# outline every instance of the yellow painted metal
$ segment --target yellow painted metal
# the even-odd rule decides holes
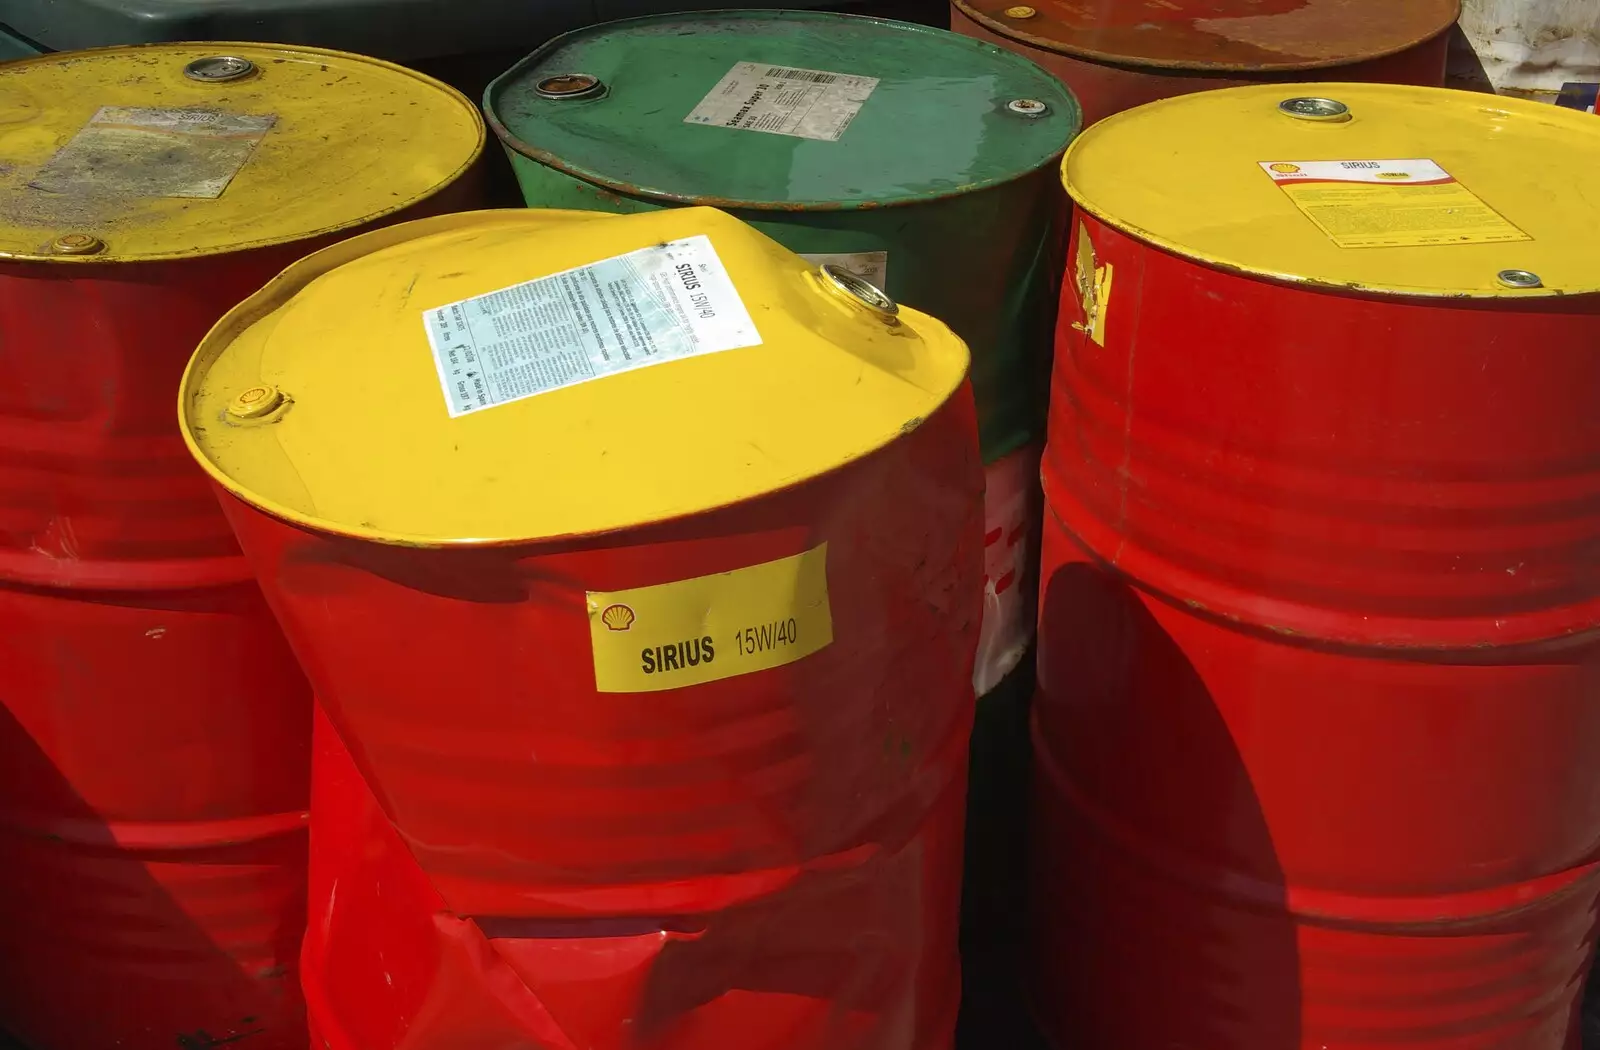
[[[917,425],[962,387],[970,361],[966,346],[940,322],[908,308],[888,317],[841,294],[813,265],[720,210],[697,207],[619,216],[590,212],[521,210],[440,216],[361,235],[308,256],[221,320],[198,349],[183,379],[178,411],[190,450],[216,481],[249,503],[282,518],[332,532],[411,546],[511,542],[615,530],[728,505],[800,483],[871,453]],[[761,344],[640,368],[450,418],[424,326],[425,311],[665,242],[704,234],[708,237],[759,331]],[[264,416],[242,420],[229,406],[272,399],[282,402]]]
[[[1525,101],[1434,88],[1321,83],[1253,86],[1186,95],[1123,112],[1090,128],[1074,142],[1063,161],[1063,183],[1080,206],[1112,225],[1183,256],[1232,270],[1286,280],[1414,296],[1485,297],[1547,296],[1600,291],[1600,266],[1595,265],[1600,219],[1591,172],[1600,171],[1600,122],[1590,115]],[[1341,249],[1260,167],[1265,162],[1431,159],[1530,239],[1502,242]],[[1350,120],[1299,120],[1280,111],[1279,102],[1296,97],[1323,97],[1347,104]],[[1497,274],[1512,269],[1537,273],[1541,287],[1507,288]]]
[[[390,215],[431,195],[467,172],[482,150],[485,131],[478,109],[465,96],[436,80],[390,63],[332,50],[246,43],[136,45],[58,54],[0,64],[0,257],[49,259],[62,262],[155,261],[258,248],[330,234]],[[145,196],[134,181],[87,193],[52,192],[34,185],[51,161],[105,106],[276,118],[218,197]],[[214,56],[244,58],[255,70],[237,79],[202,80],[184,74],[188,64]],[[61,237],[90,237],[104,243],[94,252],[74,254],[52,246]],[[202,150],[188,152],[189,161],[208,162]],[[148,155],[148,132],[137,144]]]

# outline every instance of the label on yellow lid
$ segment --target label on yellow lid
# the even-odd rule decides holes
[[[276,122],[274,114],[248,115],[201,109],[101,107],[84,127],[42,167],[30,185],[50,193],[150,198],[216,199],[220,196]]]
[[[426,311],[423,320],[451,418],[609,375],[692,356],[759,345],[762,339],[708,237],[700,235],[653,246]]]
[[[827,581],[827,545],[823,544],[801,554],[724,573],[623,591],[586,593],[597,691],[605,693],[631,693],[669,690],[747,674],[796,662],[830,645],[833,638]]]
[[[1301,212],[1341,248],[1399,247],[1522,241],[1530,238],[1430,159],[1401,160],[1263,161],[1259,165],[1289,196]]]

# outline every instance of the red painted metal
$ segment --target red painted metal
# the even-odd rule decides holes
[[[404,212],[339,235],[272,248],[176,261],[133,263],[0,261],[0,857],[1,1024],[40,1050],[167,1050],[235,1043],[253,1050],[304,1050],[307,1034],[296,968],[305,917],[311,707],[309,688],[265,603],[204,475],[189,456],[176,425],[175,395],[190,354],[216,320],[296,258],[363,229],[478,206],[482,193],[481,163]]]
[[[0,685],[0,954],[8,963],[0,989],[0,1023],[42,1050],[100,1047],[169,1048],[247,1035],[251,1048],[305,1046],[293,963],[303,922],[310,695],[203,478],[177,435],[173,406],[178,380],[192,348],[227,307],[252,292],[293,256],[283,251],[176,263],[87,266],[0,261]]]
[[[1131,53],[1119,61],[1110,55],[1098,56],[1048,48],[1042,38],[1000,32],[1001,21],[991,15],[976,17],[978,8],[967,9],[953,0],[950,9],[950,28],[957,33],[983,40],[1028,57],[1066,83],[1083,106],[1085,127],[1123,110],[1183,94],[1262,82],[1345,81],[1440,86],[1444,83],[1449,33],[1437,32],[1428,39],[1390,55],[1330,65],[1311,63],[1285,68],[1249,68],[1245,57],[1221,48],[1212,67],[1199,62],[1184,66],[1143,61]],[[1387,6],[1394,0],[1380,0]]]
[[[973,655],[981,613],[982,524],[975,413],[968,391],[891,446],[817,480],[740,506],[602,537],[497,548],[433,550],[385,546],[297,529],[229,498],[224,506],[320,699],[314,769],[310,924],[302,976],[318,1046],[338,1050],[535,1046],[552,1050],[949,1050],[959,993],[956,939]],[[715,573],[797,554],[826,540],[834,643],[785,667],[665,692],[603,695],[595,691],[585,591],[630,588]]]
[[[1037,693],[1033,999],[1057,1044],[1090,1050],[1508,1050],[1575,1048],[1575,1009],[1593,941],[1600,821],[1593,757],[1600,752],[1600,467],[1600,352],[1600,296],[1505,300],[1404,299],[1283,285],[1210,268],[1155,249],[1084,214],[1080,231],[1117,273],[1102,347],[1071,326],[1084,320],[1074,288],[1063,297],[1044,478],[1047,500]]]

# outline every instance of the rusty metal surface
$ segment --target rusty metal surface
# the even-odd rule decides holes
[[[1065,82],[1081,105],[1085,127],[1124,110],[1175,96],[1254,83],[1304,81],[1305,70],[1235,70],[1119,65],[1032,46],[995,32],[954,5],[950,8],[952,30],[1024,55]],[[1447,43],[1451,34],[1441,34],[1417,46],[1384,57],[1317,69],[1316,79],[1327,80],[1440,86],[1444,78]]]
[[[1460,17],[1460,0],[1039,0],[1029,7],[1009,0],[951,0],[955,8],[1001,36],[1048,50],[1114,64],[1163,68],[1226,71],[1311,70],[1381,57],[1408,49],[1440,35]]]

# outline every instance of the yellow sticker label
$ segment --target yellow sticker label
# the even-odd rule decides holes
[[[1081,325],[1074,323],[1073,327],[1086,333],[1096,344],[1104,346],[1106,318],[1114,275],[1114,267],[1108,262],[1103,266],[1098,265],[1094,247],[1084,224],[1080,221],[1078,232],[1078,246],[1075,264],[1075,279],[1085,320]]]
[[[1294,161],[1259,162],[1263,170],[1280,186],[1303,214],[1341,248],[1403,247],[1523,241],[1532,239],[1430,159],[1400,160]]]
[[[799,555],[718,574],[623,591],[586,593],[597,690],[606,693],[629,693],[668,690],[743,675],[796,662],[830,645],[833,637],[827,582],[827,547],[825,543]]]

